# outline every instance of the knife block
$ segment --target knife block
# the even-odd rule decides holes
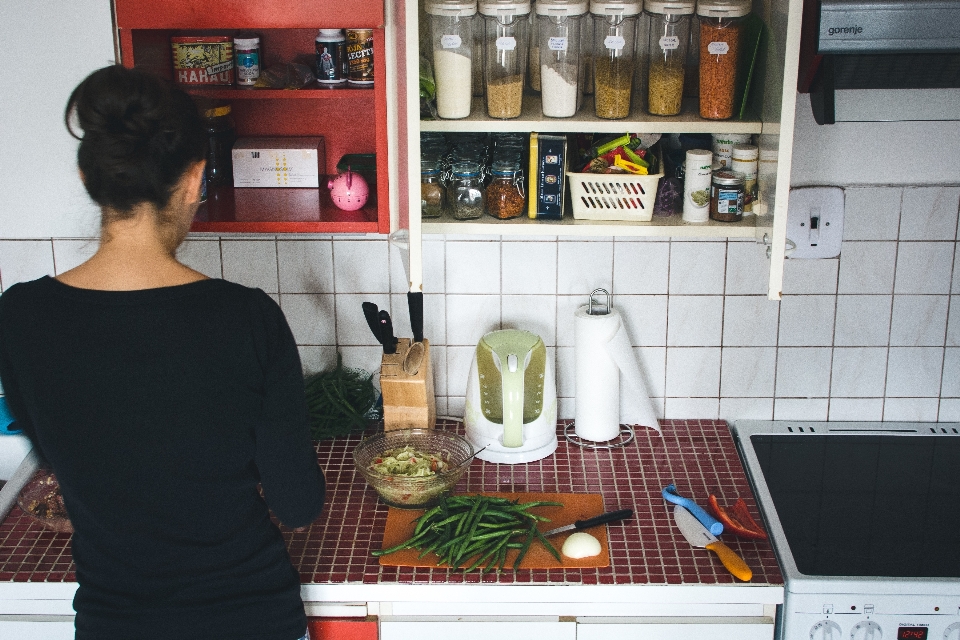
[[[423,340],[424,354],[417,373],[412,375],[405,372],[403,365],[411,346],[411,341],[407,338],[400,338],[395,354],[383,354],[380,372],[380,383],[383,400],[384,431],[411,428],[434,428],[436,423],[436,405],[429,346],[428,340]]]

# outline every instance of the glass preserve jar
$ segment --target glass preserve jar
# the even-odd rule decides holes
[[[700,26],[699,47],[699,104],[700,116],[707,119],[730,119],[735,113],[735,95],[739,58],[743,49],[744,19],[751,12],[750,0],[700,0],[697,5]]]
[[[486,190],[486,210],[488,214],[497,219],[509,219],[519,217],[525,209],[526,201],[522,187],[522,179],[520,174],[518,162],[507,160],[494,161],[491,169],[492,180]]]
[[[525,72],[527,60],[529,15],[531,8],[529,0],[480,0],[479,11],[483,18],[483,47],[485,91],[488,115],[494,118],[508,119],[518,117],[521,112]]]
[[[428,0],[425,9],[430,18],[434,76],[436,87],[437,113],[442,119],[461,119],[470,115],[473,92],[474,21],[477,11],[476,0]]]
[[[485,198],[479,164],[471,161],[462,161],[454,163],[451,169],[452,175],[447,192],[447,198],[452,216],[458,220],[469,220],[481,218],[485,208]]]
[[[232,148],[236,140],[236,134],[229,104],[225,104],[204,109],[204,120],[207,136],[206,163],[202,187],[201,200],[206,200],[211,192],[220,187],[233,187],[232,154]]]
[[[640,0],[591,0],[590,12],[593,17],[594,46],[593,51],[593,68],[595,111],[597,118],[618,119],[627,117],[630,111],[635,71],[637,18],[641,10]]]
[[[421,160],[421,218],[436,218],[442,215],[444,190],[440,180],[440,167],[437,161]]]
[[[736,222],[742,220],[745,192],[743,175],[734,171],[722,169],[713,172],[710,196],[710,219],[723,222]]]
[[[535,7],[538,23],[538,41],[540,52],[540,83],[542,112],[544,116],[561,118],[574,116],[582,104],[582,82],[584,71],[582,59],[581,26],[587,10],[587,0],[537,0]]]
[[[648,47],[649,63],[647,76],[648,82],[648,112],[653,115],[670,116],[679,114],[681,110],[692,15],[695,9],[695,2],[691,0],[645,0],[644,7],[649,19],[649,38]]]

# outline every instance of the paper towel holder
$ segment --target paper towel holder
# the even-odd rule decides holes
[[[590,293],[588,300],[588,304],[587,315],[607,315],[611,312],[612,306],[611,294],[605,288],[597,288]],[[603,311],[594,311],[595,297],[600,291],[606,298]]]

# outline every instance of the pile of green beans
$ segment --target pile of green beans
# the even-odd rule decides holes
[[[533,508],[545,506],[564,506],[559,502],[538,501],[521,504],[504,498],[475,495],[446,497],[414,521],[415,527],[412,537],[393,547],[371,552],[377,557],[412,548],[420,550],[419,559],[432,552],[439,557],[437,566],[444,565],[469,572],[481,567],[481,574],[494,569],[503,571],[508,550],[517,549],[518,553],[512,568],[517,569],[534,541],[539,540],[557,560],[561,559],[559,553],[537,528],[537,523],[549,521],[549,519],[530,512]]]

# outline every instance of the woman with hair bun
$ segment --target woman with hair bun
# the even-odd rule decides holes
[[[79,139],[78,167],[89,196],[102,208],[99,250],[87,262],[62,274],[12,286],[0,298],[0,379],[14,417],[56,474],[73,528],[72,551],[79,585],[74,599],[76,639],[230,639],[289,640],[308,637],[299,579],[269,511],[289,527],[305,527],[318,517],[324,501],[324,481],[310,438],[300,362],[293,336],[278,305],[262,291],[207,277],[178,262],[175,255],[199,206],[205,143],[203,123],[191,98],[172,84],[143,71],[115,65],[93,72],[71,93],[65,116],[69,131]]]

